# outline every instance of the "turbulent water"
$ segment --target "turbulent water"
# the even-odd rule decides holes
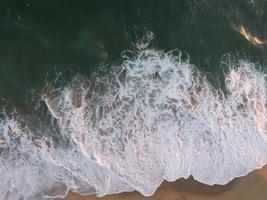
[[[230,63],[225,73],[225,91],[215,89],[198,69],[187,60],[181,59],[181,54],[142,48],[135,52],[126,51],[122,53],[123,62],[89,76],[76,75],[68,82],[61,81],[59,75],[57,80],[45,84],[41,94],[34,94],[32,103],[36,110],[30,114],[24,114],[17,111],[8,111],[4,108],[1,114],[0,123],[0,199],[48,199],[58,197],[64,197],[69,190],[82,194],[95,194],[99,196],[126,191],[136,190],[146,196],[152,195],[163,180],[172,181],[192,175],[196,180],[206,184],[225,184],[236,177],[242,176],[253,170],[261,167],[267,163],[267,82],[266,73],[256,70],[253,63],[242,61]]]

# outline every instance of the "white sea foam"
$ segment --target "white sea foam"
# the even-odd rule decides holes
[[[192,175],[198,181],[208,184],[225,184],[236,177],[242,176],[255,169],[267,164],[267,133],[266,74],[256,70],[254,64],[242,61],[229,67],[225,77],[226,93],[215,89],[193,65],[170,53],[145,49],[136,53],[123,52],[124,61],[121,65],[113,66],[109,71],[97,73],[90,77],[76,76],[66,84],[58,87],[51,83],[47,83],[41,97],[35,115],[2,114],[0,122],[0,199],[46,199],[65,196],[68,190],[84,194],[96,194],[100,196],[127,191],[136,190],[147,196],[152,195],[163,180],[172,181]],[[47,113],[42,110],[45,106]]]

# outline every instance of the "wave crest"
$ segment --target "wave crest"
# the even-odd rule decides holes
[[[41,199],[65,196],[68,190],[84,194],[96,194],[100,196],[107,194],[136,190],[147,196],[152,195],[163,180],[172,181],[192,175],[196,180],[208,184],[224,184],[236,177],[241,176],[267,163],[266,74],[256,70],[254,64],[242,61],[231,67],[225,76],[227,93],[214,88],[200,71],[187,60],[182,60],[181,55],[175,56],[172,52],[166,53],[160,51],[144,49],[136,53],[124,51],[122,64],[114,66],[108,71],[96,73],[89,77],[78,75],[66,84],[57,87],[52,83],[47,83],[39,101],[35,115],[24,115],[20,117],[3,115],[0,121],[0,148],[1,154],[0,175],[3,180],[0,184],[0,199]],[[45,108],[47,113],[42,112]]]

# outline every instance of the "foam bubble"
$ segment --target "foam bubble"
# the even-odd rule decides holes
[[[100,196],[113,193],[136,190],[147,196],[152,195],[163,180],[174,181],[179,178],[186,178],[191,175],[198,181],[208,184],[225,184],[236,177],[245,175],[249,172],[262,166],[267,163],[266,74],[256,70],[254,64],[242,61],[230,67],[225,76],[227,94],[213,87],[201,72],[187,60],[183,61],[180,55],[176,56],[171,52],[167,53],[155,50],[141,49],[137,52],[123,52],[123,64],[114,66],[108,71],[96,73],[89,77],[78,75],[66,84],[58,87],[48,82],[41,95],[35,115],[3,114],[0,123],[0,175],[2,179],[0,186],[0,199],[44,199],[65,196],[69,190],[82,194],[96,194]]]

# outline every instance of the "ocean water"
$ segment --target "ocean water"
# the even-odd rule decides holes
[[[192,175],[196,180],[209,185],[217,184],[224,185],[236,177],[243,176],[267,163],[267,73],[265,68],[267,32],[266,10],[267,6],[266,1],[206,1],[202,0],[166,1],[67,1],[0,1],[0,96],[1,100],[0,127],[0,199],[51,199],[65,196],[69,190],[83,195],[94,194],[98,196],[136,190],[146,196],[151,196],[164,180],[172,181]]]

